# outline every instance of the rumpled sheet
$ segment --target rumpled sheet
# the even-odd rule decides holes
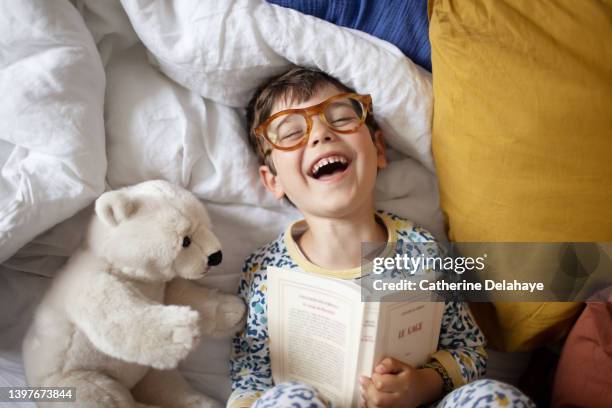
[[[294,208],[267,195],[258,180],[256,156],[248,148],[243,108],[255,88],[267,77],[285,71],[293,64],[319,67],[360,92],[372,94],[375,114],[386,136],[390,166],[379,173],[376,189],[376,206],[419,222],[443,240],[443,228],[430,149],[432,102],[431,75],[411,62],[394,46],[370,36],[258,0],[223,1],[83,0],[73,5],[67,0],[0,0],[0,89],[4,90],[0,105],[0,118],[10,131],[0,133],[0,226],[0,254],[5,261],[0,268],[0,380],[15,381],[15,365],[20,359],[20,343],[34,308],[52,277],[80,241],[90,210],[88,206],[104,188],[113,189],[151,179],[163,178],[192,190],[208,206],[216,233],[223,244],[224,260],[202,283],[235,293],[244,258],[253,250],[274,238],[288,223],[300,216]],[[229,393],[228,364],[230,340],[204,341],[180,367],[197,388],[223,401]],[[24,191],[39,199],[23,201]]]
[[[104,152],[104,135],[103,112],[105,77],[101,61],[93,40],[79,13],[66,1],[38,1],[18,2],[3,0],[0,4],[0,120],[2,127],[0,139],[0,262],[5,260],[21,247],[41,232],[76,213],[104,190],[104,177],[106,170],[106,158]]]

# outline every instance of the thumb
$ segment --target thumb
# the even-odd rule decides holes
[[[382,360],[375,368],[374,371],[380,374],[398,374],[406,370],[412,369],[410,368],[412,367],[400,361],[393,358],[387,357]]]

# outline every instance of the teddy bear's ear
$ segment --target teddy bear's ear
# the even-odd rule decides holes
[[[95,209],[97,216],[101,218],[104,222],[110,226],[116,226],[128,218],[133,211],[134,207],[128,196],[124,193],[120,191],[111,191],[105,193],[96,200]]]

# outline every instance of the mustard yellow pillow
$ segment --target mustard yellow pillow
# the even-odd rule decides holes
[[[429,0],[434,96],[433,151],[439,178],[442,207],[448,219],[449,237],[454,241],[612,241],[612,48],[612,5],[610,1],[594,0],[525,1],[521,0]],[[525,350],[563,337],[583,305],[576,303],[506,303],[474,306],[474,314],[493,344],[502,350]],[[509,269],[502,278],[518,278]]]

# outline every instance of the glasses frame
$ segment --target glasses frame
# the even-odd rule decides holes
[[[291,151],[299,149],[307,144],[310,136],[313,124],[312,116],[318,115],[322,122],[331,130],[336,133],[343,134],[348,134],[353,133],[364,124],[371,109],[372,101],[370,94],[364,95],[353,93],[343,93],[333,96],[318,104],[310,107],[299,109],[289,109],[278,112],[272,115],[255,129],[255,135],[262,137],[275,149],[283,151]],[[267,128],[272,121],[281,115],[300,114],[305,118],[307,127],[305,136],[296,145],[289,147],[280,146],[272,142],[267,135]],[[324,112],[328,105],[339,99],[347,98],[349,97],[359,101],[363,107],[363,111],[360,123],[355,129],[349,130],[337,130],[330,125],[325,117]],[[261,145],[265,157],[271,152],[271,150],[265,151]]]

